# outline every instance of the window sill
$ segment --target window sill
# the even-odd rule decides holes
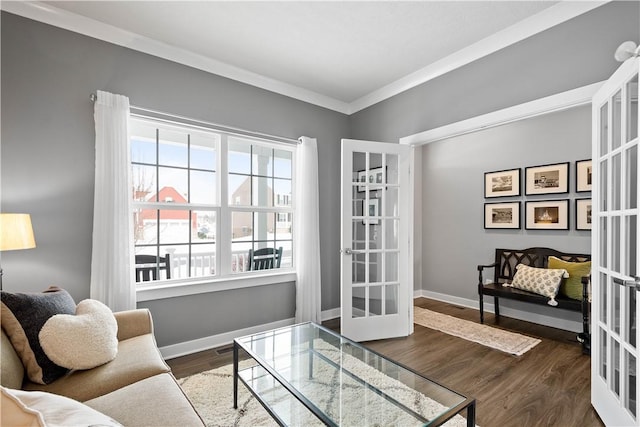
[[[141,286],[136,289],[137,299],[138,302],[177,297],[198,294],[253,287],[267,285],[296,281],[297,276],[295,270],[290,269],[272,273],[259,273],[253,274],[249,273],[236,276],[217,279],[208,279],[196,281],[184,281],[151,285]]]

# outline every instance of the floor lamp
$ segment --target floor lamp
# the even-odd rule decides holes
[[[0,213],[0,251],[4,251],[28,249],[36,247],[30,215],[28,214]],[[2,290],[2,279],[3,271],[0,265],[0,290]]]

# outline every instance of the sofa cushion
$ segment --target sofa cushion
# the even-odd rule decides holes
[[[24,425],[10,422],[5,423],[5,402],[12,402],[15,406],[11,405],[12,409],[20,408],[20,412],[11,411],[11,416],[29,416],[33,417],[29,425],[53,427],[78,426],[123,427],[120,423],[92,408],[77,401],[50,393],[9,389],[2,387],[3,415],[3,425]]]
[[[88,299],[82,301],[77,305],[75,315],[59,314],[51,317],[44,325],[39,334],[40,343],[47,356],[56,364],[71,369],[90,369],[108,362],[116,357],[118,348],[117,331],[117,323],[111,310],[105,305],[97,300]]]
[[[0,349],[1,353],[0,360],[0,373],[1,385],[11,388],[20,389],[22,386],[24,378],[24,367],[19,357],[5,333],[4,330],[1,330],[1,338]]]
[[[140,427],[153,426],[160,426],[164,427],[173,426],[187,427],[194,426],[203,426],[204,424],[186,396],[176,382],[172,374],[164,373],[145,379],[103,396],[85,402],[85,404],[97,410],[114,418],[124,425]],[[228,404],[232,405],[232,400],[230,395]]]
[[[16,397],[9,393],[4,387],[0,387],[0,408],[3,408],[0,412],[0,425],[5,426],[36,427],[46,427],[45,422],[41,414],[37,411],[29,408]]]
[[[65,374],[69,369],[57,365],[48,358],[41,346],[38,335],[43,326],[50,317],[57,314],[74,314],[76,305],[72,297],[65,291],[56,287],[52,287],[42,293],[17,293],[1,292],[1,317],[0,321],[4,330],[21,360],[31,381],[42,384],[48,384]]]
[[[23,389],[28,390],[41,390],[66,396],[82,402],[111,392],[125,386],[146,378],[162,373],[169,372],[170,368],[165,363],[158,349],[153,334],[147,334],[120,341],[118,345],[118,354],[114,360],[90,370],[83,370],[73,371],[52,383],[47,385],[42,385],[31,382],[25,382]]]

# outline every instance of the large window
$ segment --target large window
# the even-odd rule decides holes
[[[267,268],[292,268],[292,222],[293,154],[294,146],[257,138],[240,136],[219,131],[134,116],[131,121],[131,153],[133,210],[136,280],[140,282],[194,279],[214,276],[223,277],[254,270],[250,257],[255,258],[256,251],[267,248],[273,251],[274,263]]]

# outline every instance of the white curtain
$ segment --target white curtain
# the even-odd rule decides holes
[[[296,310],[295,323],[310,321],[320,324],[321,320],[321,277],[319,233],[319,209],[318,166],[317,141],[313,138],[301,137],[296,156],[296,194],[294,226],[295,244],[294,253],[297,273],[296,292]]]
[[[96,139],[95,144],[95,186],[93,235],[90,294],[91,298],[101,301],[115,311],[127,310],[136,308],[136,299],[134,275],[131,264],[133,249],[133,228],[130,204],[131,190],[129,136],[129,101],[127,97],[98,90],[94,110]]]

